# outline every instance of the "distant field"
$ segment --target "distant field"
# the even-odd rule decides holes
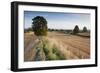
[[[78,33],[78,36],[85,37],[90,37],[90,33],[86,33],[88,32],[84,33]]]
[[[56,45],[58,50],[59,50],[62,55],[63,53],[66,58],[66,60],[75,59],[86,59],[90,58],[90,38],[88,37],[89,38],[78,36],[73,35],[69,34],[66,34],[58,32],[57,32],[51,31],[53,32],[48,32],[48,36],[46,38],[48,39],[49,43],[50,44],[54,44]],[[38,46],[38,42],[37,38],[38,39],[34,34],[34,32],[27,32],[29,33],[25,33],[24,36],[24,41],[25,39],[24,44],[24,61],[33,61],[36,56],[36,51],[35,49],[37,44]],[[85,34],[86,36],[88,35],[86,34]]]

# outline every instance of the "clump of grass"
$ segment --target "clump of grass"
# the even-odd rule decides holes
[[[52,50],[52,52],[56,54],[58,51],[56,47],[54,46]]]
[[[46,42],[48,41],[44,42],[43,47],[43,49],[46,55],[50,52],[50,50],[48,42]]]
[[[58,49],[54,44],[52,47],[51,47],[48,42],[46,42],[43,47],[44,52],[46,57],[46,60],[64,60],[65,58],[65,57]]]
[[[61,60],[65,60],[67,58],[62,54],[60,54],[60,52],[55,55],[59,56],[60,61]]]
[[[46,54],[50,53],[49,52],[48,48],[43,48],[43,49],[45,53]]]
[[[59,59],[57,55],[53,53],[50,53],[47,55],[49,61],[50,60],[58,60]]]
[[[66,59],[64,55],[63,56],[63,52],[62,54],[60,50],[59,49],[61,48],[56,47],[58,46],[54,44],[52,45],[51,46],[51,42],[49,42],[46,38],[42,38],[40,41],[40,43],[38,45],[39,48],[41,48],[41,50],[45,55],[45,60],[65,60]]]
[[[52,52],[58,56],[59,60],[65,60],[66,59],[64,55],[60,52],[56,46],[54,44],[53,50],[52,48]]]

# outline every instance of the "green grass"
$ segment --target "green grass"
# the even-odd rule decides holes
[[[55,45],[54,45],[51,47],[47,41],[46,43],[44,43],[43,49],[47,60],[65,60],[65,56],[61,53]]]
[[[37,47],[40,48],[42,49],[40,50],[44,50],[41,52],[44,52],[46,58],[44,59],[49,60],[65,60],[66,59],[64,55],[63,56],[63,52],[62,54],[60,50],[59,51],[60,47],[59,49],[55,44],[51,45],[50,44],[52,43],[47,40],[48,39],[42,38],[40,42]]]
[[[59,60],[59,58],[56,54],[52,53],[50,53],[47,55],[49,61],[50,60]]]
[[[58,56],[59,60],[62,60],[66,59],[64,55],[60,52],[56,46],[54,46],[52,50],[52,52]]]

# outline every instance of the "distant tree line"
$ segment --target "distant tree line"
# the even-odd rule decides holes
[[[32,27],[25,29],[24,28],[24,32],[34,31],[35,35],[39,36],[43,36],[41,35],[46,36],[47,35],[47,31],[51,31],[49,32],[55,31],[64,33],[68,33],[75,34],[85,32],[90,32],[85,25],[81,31],[78,25],[75,25],[74,29],[52,29],[47,27],[47,22],[45,18],[41,16],[37,16],[33,18],[32,21]]]
[[[82,30],[80,30],[78,25],[76,25],[72,31],[72,29],[68,30],[70,29],[48,29],[48,31],[55,31],[67,33],[75,34],[85,32],[90,32],[85,25]]]
[[[31,27],[24,29],[24,32],[28,32],[33,31],[32,27]]]
[[[73,34],[77,34],[81,32],[81,33],[84,32],[88,32],[86,25],[85,27],[84,25],[83,30],[80,30],[78,26],[79,25],[76,25],[73,30]]]
[[[53,31],[54,31],[65,33],[69,33],[73,31],[70,29],[50,29],[49,27],[48,31],[52,32]]]
[[[73,30],[71,29],[49,29],[51,28],[45,29],[51,32],[54,31],[65,33],[69,33],[74,34],[86,32],[90,32],[90,29],[89,31],[85,25],[82,30],[80,30],[78,25],[76,25]],[[24,30],[25,32],[34,31],[33,29],[35,28],[30,27]],[[37,28],[37,30],[38,30],[38,29]]]

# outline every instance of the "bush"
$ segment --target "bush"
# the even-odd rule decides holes
[[[48,48],[43,48],[44,52],[46,55],[50,52]]]
[[[62,60],[66,59],[65,58],[65,57],[58,49],[54,44],[52,51],[55,55],[56,53],[57,59]]]
[[[48,60],[58,60],[59,59],[57,55],[52,53],[49,53],[48,56]]]
[[[55,53],[56,55],[57,51],[58,51],[56,46],[54,44],[52,48],[52,53]]]
[[[57,45],[50,46],[48,41],[44,41],[43,50],[45,54],[46,58],[46,60],[65,60],[66,59],[64,55],[59,51],[61,50],[57,50],[59,49],[55,46]]]
[[[65,60],[66,59],[64,55],[59,52],[56,53],[56,54],[59,58],[59,60]]]

